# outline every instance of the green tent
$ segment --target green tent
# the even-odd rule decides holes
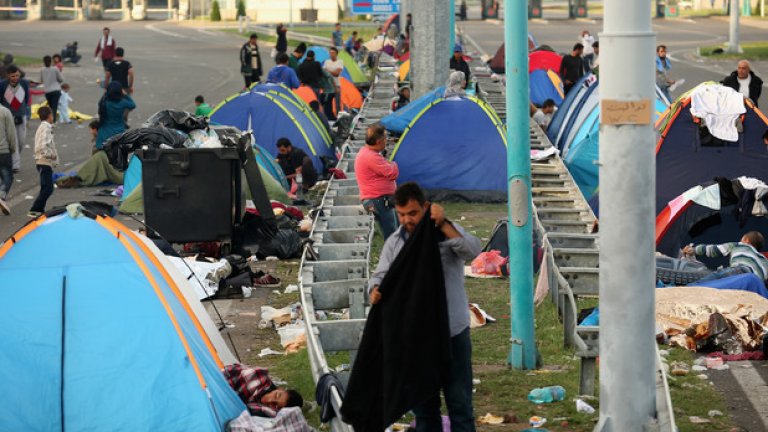
[[[343,61],[345,69],[346,69],[354,83],[367,83],[370,81],[359,65],[357,63],[346,51],[342,50],[338,53],[338,57]]]

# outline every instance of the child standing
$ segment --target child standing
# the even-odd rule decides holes
[[[195,116],[200,116],[209,117],[213,109],[210,105],[206,103],[202,95],[196,96],[194,101],[196,108],[195,112]]]
[[[73,100],[69,93],[70,87],[68,83],[64,83],[60,86],[62,88],[58,106],[59,121],[60,123],[71,124],[72,122],[69,111],[69,105]]]
[[[40,191],[32,206],[28,214],[29,217],[35,218],[41,215],[45,210],[46,203],[48,199],[52,194],[54,189],[53,182],[53,168],[59,164],[58,156],[54,141],[53,130],[53,113],[50,107],[44,106],[38,109],[38,115],[42,121],[36,132],[35,137],[34,155],[37,169],[40,179]]]

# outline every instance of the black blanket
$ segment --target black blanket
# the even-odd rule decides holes
[[[445,288],[438,241],[442,236],[427,212],[422,221],[394,260],[379,288],[383,299],[371,308],[350,378],[341,411],[344,421],[353,425],[357,432],[380,432],[400,418],[404,413],[423,402],[439,391],[442,377],[450,360],[450,339]]]

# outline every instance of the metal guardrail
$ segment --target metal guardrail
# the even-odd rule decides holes
[[[394,94],[395,78],[389,74],[378,74],[360,111],[353,122],[351,136],[342,147],[342,155],[337,167],[346,174],[347,180],[330,180],[321,202],[320,209],[315,218],[311,234],[313,254],[305,250],[300,264],[299,279],[302,306],[306,327],[307,345],[313,380],[317,383],[321,376],[334,371],[328,363],[326,352],[350,352],[349,364],[353,366],[357,348],[364,329],[367,305],[367,281],[370,272],[369,263],[371,243],[374,231],[373,217],[361,205],[354,170],[354,157],[364,145],[364,140],[352,138],[363,135],[369,124],[379,120],[380,116],[384,114]],[[353,428],[342,421],[339,414],[342,401],[341,389],[333,387],[331,391],[331,403],[337,415],[329,422],[332,432],[352,432]],[[349,318],[334,320],[316,320],[316,312],[349,309]],[[379,60],[380,65],[393,61],[390,57],[383,55]],[[346,378],[342,371],[338,375],[343,384]],[[311,254],[316,256],[316,260],[311,259]]]

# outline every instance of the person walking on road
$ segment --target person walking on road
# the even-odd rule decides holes
[[[673,102],[669,89],[675,81],[669,78],[669,72],[671,69],[671,63],[667,56],[667,47],[664,45],[658,45],[656,50],[657,54],[656,59],[656,68],[655,72],[656,80],[656,84],[665,96],[669,102]]]
[[[118,47],[115,51],[115,56],[112,62],[108,65],[105,80],[105,86],[108,86],[112,81],[119,82],[126,94],[133,94],[134,73],[132,64],[128,61],[124,59],[124,55],[125,51],[122,47]]]
[[[585,71],[591,70],[591,66],[594,56],[593,44],[595,40],[588,30],[585,30],[581,32],[579,40],[584,47],[582,54],[582,59],[583,57]]]
[[[53,113],[50,107],[43,106],[38,109],[38,115],[41,119],[41,123],[36,132],[35,137],[34,155],[37,170],[39,174],[40,184],[40,190],[27,216],[34,218],[39,216],[45,212],[45,208],[47,201],[54,191],[53,176],[53,168],[57,166],[59,162],[58,154],[55,145],[53,131]]]
[[[284,23],[279,23],[276,28],[277,41],[275,47],[276,54],[275,59],[282,53],[283,54],[287,53],[288,44],[287,41],[287,28],[282,24]]]
[[[327,116],[332,120],[336,119],[335,113],[340,112],[340,104],[341,90],[340,77],[344,67],[343,61],[338,58],[338,49],[332,46],[329,50],[330,58],[325,61],[323,65],[323,70],[330,74],[334,83],[335,91],[332,93],[328,93],[324,94],[324,109]]]
[[[396,182],[399,172],[397,163],[385,159],[381,153],[385,148],[387,136],[384,126],[379,123],[375,123],[367,128],[366,137],[366,145],[360,151],[355,160],[355,171],[362,204],[368,213],[373,214],[385,240],[397,229],[398,224],[395,209],[394,194],[397,187]]]
[[[114,81],[109,85],[106,93],[99,102],[99,128],[95,148],[98,150],[102,149],[105,141],[112,136],[122,133],[126,130],[125,119],[125,112],[135,109],[136,105],[132,98],[124,92],[120,83]]]
[[[291,89],[295,89],[299,87],[300,83],[296,73],[288,66],[289,58],[285,52],[278,54],[276,59],[277,65],[272,68],[268,73],[267,82],[270,83],[280,83]]]
[[[18,144],[16,140],[16,130],[12,113],[4,106],[0,105],[0,183],[2,187],[0,189],[0,211],[6,215],[10,215],[10,209],[6,201],[13,182],[13,166],[12,157]]]
[[[15,65],[11,64],[6,68],[7,78],[0,82],[0,104],[4,106],[10,110],[13,116],[17,137],[17,145],[15,151],[12,155],[12,160],[13,172],[18,172],[21,165],[20,153],[26,139],[27,131],[27,122],[30,117],[29,108],[31,97],[28,80],[21,78],[21,70]]]
[[[42,58],[44,66],[40,69],[40,81],[43,85],[45,90],[45,98],[49,106],[52,110],[55,123],[57,115],[59,100],[61,96],[61,84],[65,81],[59,69],[52,65],[52,56],[46,56]]]
[[[584,74],[584,63],[581,57],[584,50],[584,45],[581,43],[576,43],[571,53],[562,57],[560,68],[560,75],[563,80],[564,90],[564,94],[567,94],[569,91]]]
[[[117,44],[115,40],[111,35],[111,31],[108,27],[104,27],[102,36],[97,44],[94,55],[94,61],[98,61],[100,55],[102,63],[104,69],[107,70],[109,64],[115,56],[115,51],[117,47]]]
[[[730,87],[739,92],[753,101],[756,107],[758,107],[758,100],[762,92],[763,80],[754,73],[751,69],[751,64],[746,60],[740,60],[737,65],[737,70],[732,72],[729,76],[725,77],[721,82],[725,86]]]
[[[244,44],[240,51],[241,73],[243,75],[245,82],[245,89],[248,89],[254,83],[259,82],[263,73],[262,70],[262,62],[257,44],[258,40],[258,35],[254,33],[250,35],[249,41]]]

